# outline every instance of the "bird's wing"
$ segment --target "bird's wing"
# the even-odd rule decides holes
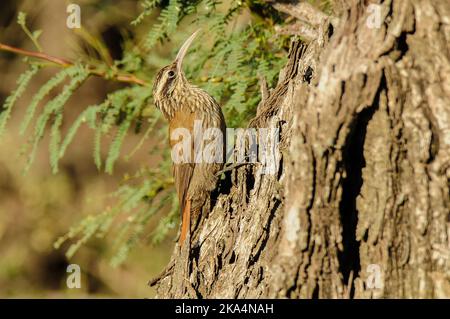
[[[220,107],[215,104],[211,107],[218,107],[218,112],[213,113],[217,116],[213,117],[201,110],[190,112],[185,109],[176,113],[169,124],[169,128],[170,144],[172,148],[179,143],[182,143],[182,138],[175,135],[176,137],[172,136],[176,129],[179,128],[187,129],[190,135],[190,139],[189,143],[186,143],[186,148],[190,148],[190,163],[179,163],[173,165],[173,174],[181,210],[182,213],[186,202],[186,198],[191,182],[195,170],[202,166],[197,165],[194,160],[195,156],[194,145],[194,140],[198,140],[202,144],[202,136],[194,137],[194,128],[195,120],[201,120],[202,132],[195,132],[198,134],[202,134],[203,130],[210,127],[217,127],[224,131],[225,124]]]
[[[181,212],[183,212],[186,201],[186,197],[187,193],[194,170],[195,164],[189,163],[185,163],[181,164],[173,164],[173,173],[176,189],[178,195],[180,207]]]
[[[193,129],[195,117],[195,113],[185,112],[177,112],[169,124],[170,147],[173,149],[175,145],[183,141],[181,137],[177,139],[173,139],[173,134],[178,128],[187,129],[190,135],[190,139],[186,145],[190,150],[190,161],[181,163],[173,163],[173,172],[174,180],[181,210],[183,212],[186,201],[186,197],[195,167],[193,150],[194,152],[194,144]]]

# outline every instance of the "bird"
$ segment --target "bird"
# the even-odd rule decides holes
[[[215,99],[204,90],[190,83],[187,79],[182,67],[184,59],[192,43],[200,30],[196,30],[184,43],[179,50],[177,55],[173,62],[159,70],[155,77],[152,93],[155,104],[169,123],[169,143],[172,149],[172,164],[174,181],[179,201],[181,217],[181,229],[178,243],[181,248],[187,236],[191,231],[191,216],[198,216],[210,193],[216,188],[218,180],[218,173],[222,169],[225,155],[225,136],[226,124],[222,109]],[[198,139],[202,139],[196,129],[196,123],[199,123],[200,132],[204,132],[208,130],[219,133],[213,138],[200,142],[200,153],[207,141],[220,143],[214,149],[214,161],[199,161],[194,159],[199,150]],[[182,154],[187,161],[174,160],[174,149],[181,141],[179,132],[188,132],[190,137],[183,141],[187,144],[188,154]]]

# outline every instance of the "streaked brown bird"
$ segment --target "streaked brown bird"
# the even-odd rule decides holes
[[[180,205],[182,222],[179,243],[181,247],[191,227],[191,216],[199,213],[211,191],[215,189],[218,179],[216,175],[223,166],[226,124],[221,108],[215,100],[206,92],[188,82],[182,69],[183,61],[189,48],[199,31],[198,30],[187,39],[180,49],[174,61],[170,64],[164,67],[157,73],[153,87],[153,95],[155,103],[169,123],[169,142],[172,149],[181,140],[176,138],[177,129],[187,129],[192,138],[188,139],[191,154],[189,162],[173,162],[173,174]],[[194,146],[194,142],[198,133],[194,128],[195,123],[201,123],[202,132],[209,128],[216,128],[220,130],[222,150],[219,155],[220,161],[211,162],[199,161],[194,161],[195,157],[194,153],[198,151],[198,143]]]

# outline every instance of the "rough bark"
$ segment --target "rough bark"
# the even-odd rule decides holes
[[[174,250],[170,269],[157,283],[158,297],[291,298],[411,298],[450,297],[450,218],[449,211],[450,139],[450,5],[448,1],[389,0],[381,2],[382,24],[380,28],[370,28],[367,23],[371,13],[367,9],[367,4],[353,2],[343,12],[336,27],[325,21],[318,28],[318,37],[308,44],[293,41],[286,67],[281,71],[279,83],[261,104],[257,116],[251,123],[251,127],[278,127],[280,131],[280,155],[277,174],[271,175],[257,175],[258,165],[246,165],[235,169],[221,185],[210,206],[205,208],[191,239],[191,249]],[[380,285],[374,287],[369,284],[373,264],[381,271]]]

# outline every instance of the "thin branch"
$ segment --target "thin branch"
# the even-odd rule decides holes
[[[18,48],[13,47],[5,44],[0,43],[0,51],[5,51],[40,59],[48,61],[57,65],[57,66],[65,68],[74,65],[74,63],[68,60],[62,58],[56,57],[43,53],[34,51],[30,51]],[[89,74],[107,79],[111,79],[120,82],[128,83],[132,83],[144,86],[150,85],[145,81],[131,74],[114,74],[109,78],[106,73],[107,72],[97,70],[93,67],[89,66]]]
[[[282,27],[277,26],[276,25],[275,30],[278,34],[291,35],[297,35],[301,36],[304,41],[310,42],[318,37],[318,33],[316,29],[313,27],[307,24],[302,21],[297,21],[296,23]]]
[[[325,21],[325,20],[330,19],[330,22],[335,26],[337,25],[338,21],[337,17],[329,16],[315,7],[309,3],[305,2],[302,2],[294,4],[276,3],[272,5],[275,9],[279,11],[290,15],[298,19],[306,22],[313,26],[317,27]]]
[[[59,65],[63,67],[67,67],[73,65],[71,62],[60,58],[55,57],[39,52],[23,50],[24,49],[17,48],[4,44],[0,43],[0,50],[6,51],[19,54],[22,55],[33,57],[45,60]]]

